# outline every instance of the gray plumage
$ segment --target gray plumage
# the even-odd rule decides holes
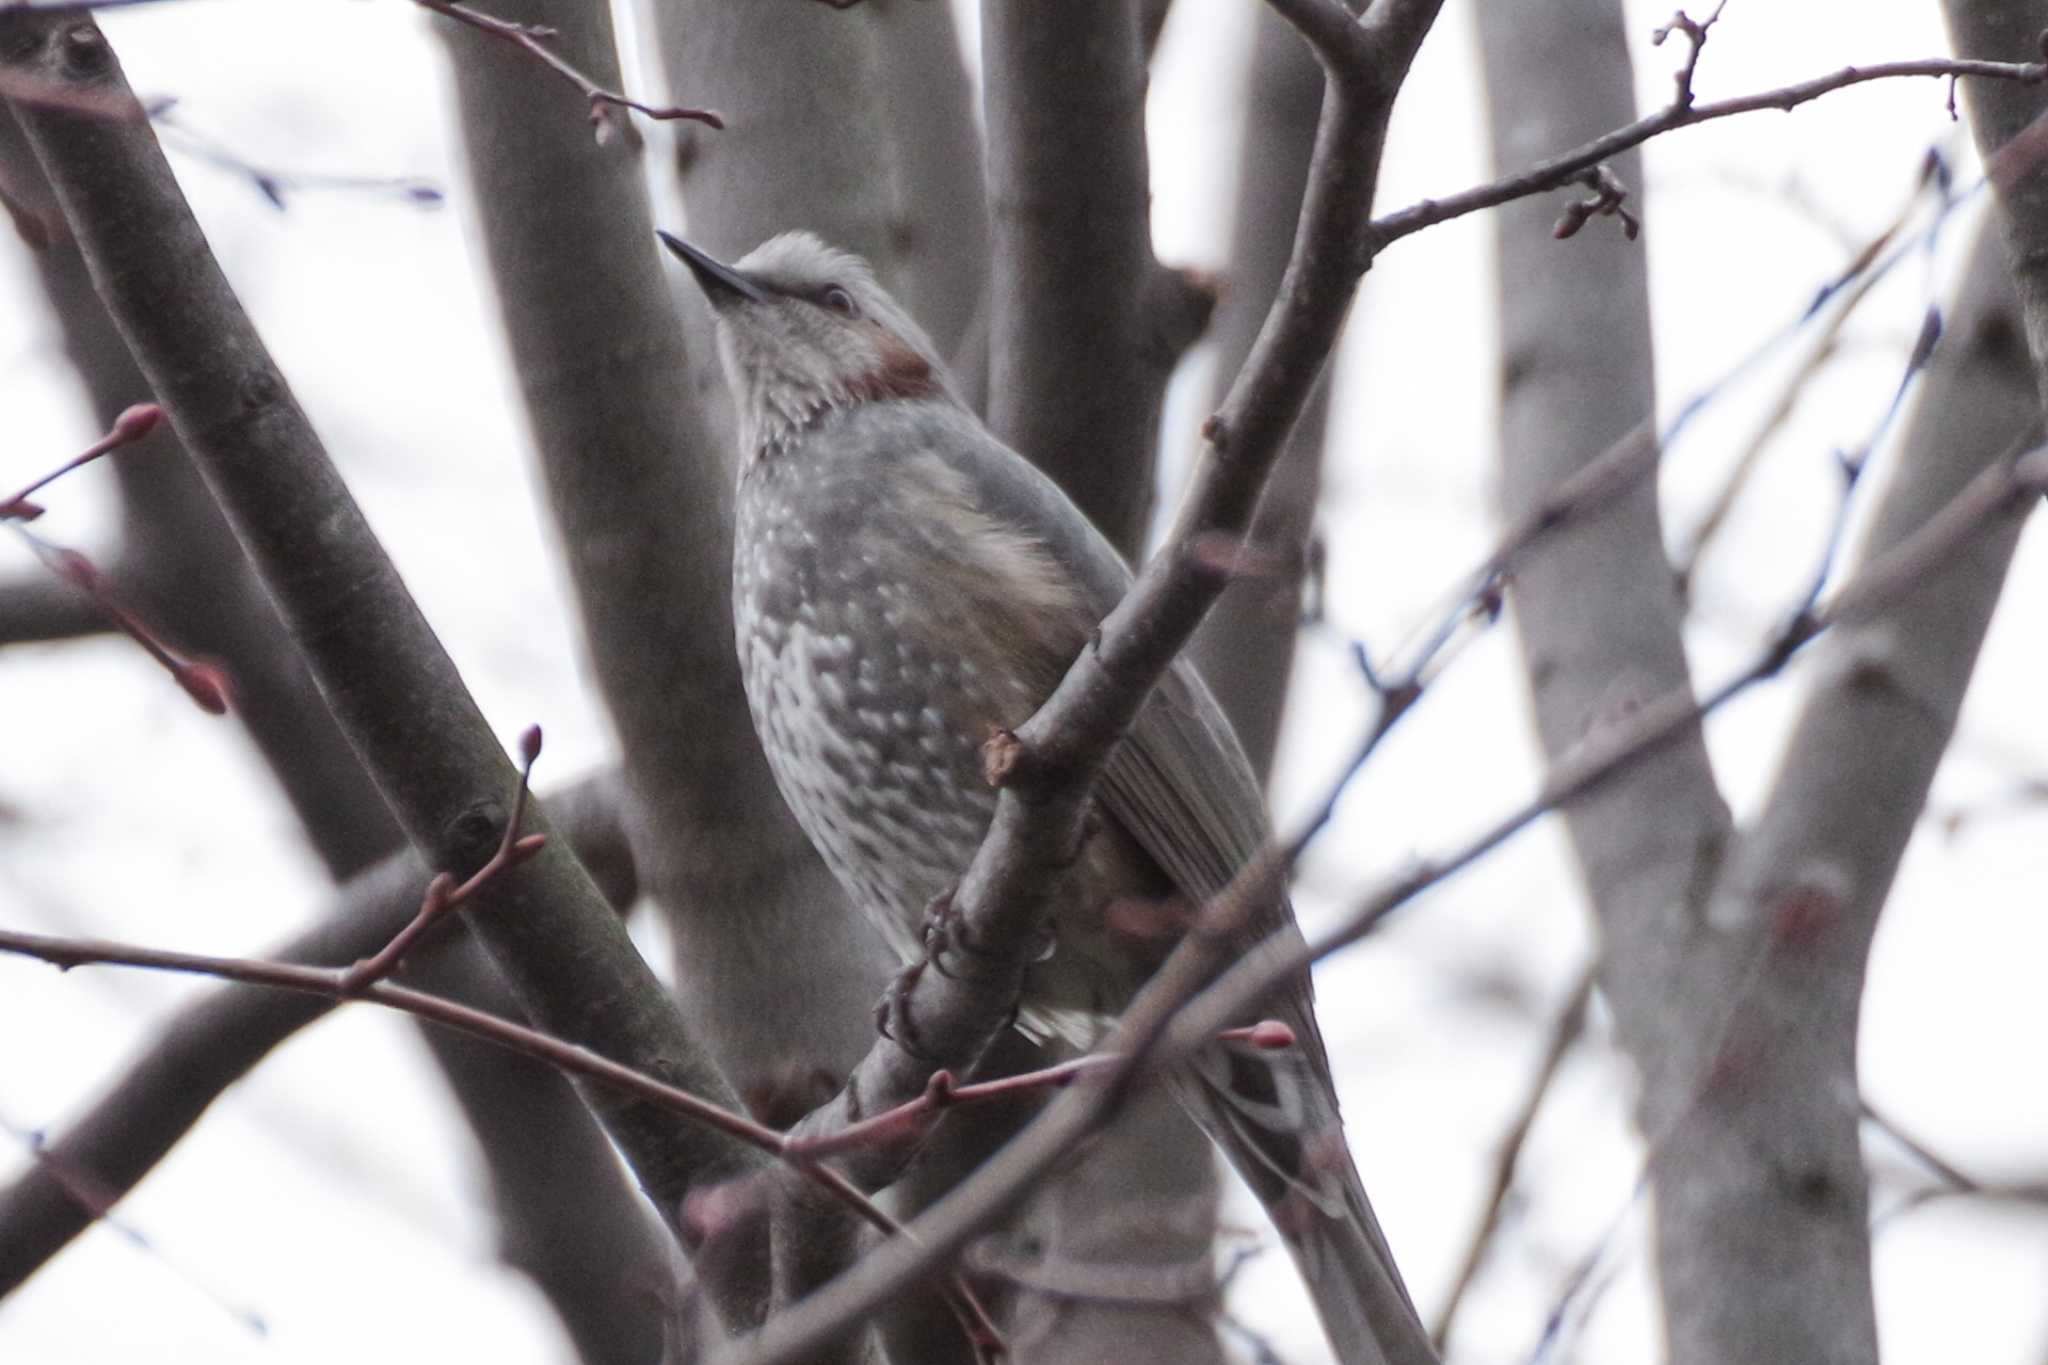
[[[986,833],[997,795],[983,780],[982,742],[1033,714],[1132,581],[1123,559],[1045,475],[993,437],[958,399],[931,344],[858,259],[791,232],[727,268],[671,237],[719,312],[721,353],[740,416],[742,449],[733,586],[737,644],[754,722],[783,795],[838,878],[906,963],[920,959],[926,907],[955,883]],[[1028,973],[1020,1024],[1087,1048],[1171,948],[1185,910],[1215,895],[1265,838],[1258,784],[1220,709],[1190,665],[1176,663],[1107,762],[1097,789],[1098,820],[1056,914],[1054,952]],[[1299,1046],[1275,1051],[1216,1043],[1176,1080],[1178,1092],[1262,1199],[1305,1275],[1342,1361],[1434,1361],[1347,1151],[1305,976],[1262,1010],[1293,1028]],[[1272,905],[1258,932],[1294,925],[1284,898]]]

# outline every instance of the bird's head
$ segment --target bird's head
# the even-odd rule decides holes
[[[928,337],[878,283],[864,260],[827,245],[811,233],[796,231],[773,237],[730,267],[676,236],[660,232],[661,241],[689,267],[717,315],[720,356],[741,417],[743,448],[750,454],[780,445],[831,411],[883,400],[951,397],[949,381]]]

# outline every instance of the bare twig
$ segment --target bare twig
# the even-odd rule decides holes
[[[1904,1130],[1893,1120],[1864,1097],[1860,1102],[1865,1120],[1884,1133],[1944,1183],[1961,1192],[1974,1193],[1983,1189],[1981,1184]]]
[[[183,122],[174,112],[176,100],[170,97],[150,100],[145,107],[169,148],[248,181],[267,202],[282,212],[287,206],[287,193],[310,191],[352,191],[392,197],[416,206],[432,208],[444,203],[445,196],[437,185],[421,177],[332,174],[284,169],[256,164],[230,147]]]
[[[574,86],[589,101],[591,118],[602,138],[609,126],[607,110],[617,109],[632,110],[659,121],[690,120],[721,130],[726,124],[716,111],[674,105],[652,106],[599,85],[549,47],[546,40],[555,36],[555,30],[543,26],[523,24],[484,14],[457,0],[413,0],[419,6],[507,42],[526,51]]]
[[[11,496],[0,500],[0,520],[32,520],[41,515],[43,508],[29,501],[30,496],[62,476],[118,448],[144,438],[160,424],[164,415],[162,409],[152,402],[132,406],[119,414],[107,433],[81,453],[35,480]]]
[[[66,970],[84,965],[116,965],[203,976],[341,1001],[361,1000],[405,1013],[543,1061],[563,1071],[644,1100],[772,1155],[783,1154],[783,1135],[739,1113],[537,1029],[444,998],[380,980],[359,986],[352,978],[353,968],[325,968],[254,959],[194,954],[99,939],[59,937],[0,928],[0,952],[39,959]],[[792,1165],[880,1230],[900,1231],[900,1225],[829,1168],[797,1161]]]
[[[419,912],[374,955],[359,960],[343,973],[341,984],[345,995],[357,996],[370,986],[389,977],[399,967],[407,952],[446,915],[461,907],[493,879],[537,853],[546,841],[543,835],[520,836],[519,829],[530,798],[531,773],[542,747],[542,729],[536,724],[522,733],[520,778],[512,809],[496,851],[487,862],[459,884],[446,872],[439,873],[428,883]]]
[[[1426,199],[1371,222],[1357,266],[1365,270],[1388,245],[1425,228],[1518,199],[1571,185],[1605,162],[1662,134],[1707,122],[1764,110],[1788,111],[1843,89],[1876,81],[1911,78],[1972,78],[2037,84],[2048,78],[2048,64],[1933,58],[1846,67],[1828,75],[1745,96],[1705,103],[1673,103],[1653,114],[1522,171],[1441,199]]]
[[[1563,1061],[1582,1034],[1595,980],[1595,969],[1590,965],[1584,968],[1552,1025],[1549,1041],[1531,1079],[1522,1102],[1505,1133],[1496,1156],[1491,1187],[1482,1214],[1450,1290],[1432,1326],[1432,1338],[1441,1351],[1445,1347],[1462,1303],[1486,1258],[1500,1226],[1508,1195],[1512,1190],[1520,1157],[1538,1114],[1561,1069]]]
[[[16,531],[51,572],[80,590],[91,602],[96,612],[109,624],[136,642],[155,663],[159,664],[200,708],[213,715],[227,714],[233,694],[227,672],[211,661],[183,657],[144,619],[120,599],[99,567],[83,553],[53,544],[17,525]]]
[[[866,1145],[920,1139],[950,1107],[1060,1089],[1090,1073],[1116,1064],[1119,1059],[1111,1053],[1095,1052],[1040,1069],[965,1085],[958,1084],[950,1070],[934,1071],[923,1095],[830,1133],[811,1135],[793,1133],[784,1138],[783,1153],[803,1161],[821,1160]],[[1258,1024],[1221,1030],[1218,1039],[1243,1042],[1258,1048],[1284,1048],[1296,1045],[1295,1033],[1279,1020],[1266,1020]]]
[[[1694,20],[1682,10],[1678,11],[1668,23],[1653,30],[1651,44],[1660,46],[1676,32],[1688,42],[1688,53],[1675,78],[1674,106],[1690,109],[1694,101],[1693,82],[1709,31],[1719,21],[1727,0],[1720,0],[1705,21]]]
[[[380,980],[360,981],[363,965],[334,969],[252,959],[193,954],[97,939],[57,937],[0,928],[0,951],[43,960],[65,970],[89,964],[117,965],[197,975],[346,1002],[359,1000],[393,1009],[508,1049],[658,1106],[784,1160],[789,1167],[881,1232],[909,1236],[906,1229],[836,1171],[785,1142],[783,1135],[737,1112],[529,1026],[447,999]],[[955,1276],[947,1287],[973,1338],[1000,1340],[987,1312],[969,1286]],[[113,1194],[94,1191],[83,1202],[97,1213],[112,1205]],[[366,963],[396,959],[388,947]]]

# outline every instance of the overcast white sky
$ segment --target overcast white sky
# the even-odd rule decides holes
[[[120,1212],[152,1250],[100,1228],[0,1308],[0,1359],[34,1365],[128,1361],[566,1360],[560,1333],[520,1280],[496,1267],[467,1142],[406,1026],[358,1007],[300,1037],[233,1093]],[[413,589],[502,734],[542,720],[551,781],[605,762],[612,744],[585,683],[533,487],[516,402],[460,203],[434,212],[365,193],[304,192],[280,215],[244,181],[186,156],[175,164],[225,266]],[[0,652],[0,923],[222,952],[257,951],[315,913],[322,878],[244,743],[117,640]],[[1389,931],[1325,964],[1318,989],[1360,1162],[1426,1314],[1455,1271],[1505,1116],[1517,1101],[1551,1011],[1588,950],[1583,913],[1555,830],[1543,828],[1406,912]],[[1373,271],[1345,353],[1325,517],[1334,624],[1385,651],[1417,627],[1488,546],[1494,378],[1488,222],[1475,217],[1397,244]],[[1930,144],[1968,159],[1937,82],[1891,84],[1671,137],[1651,149],[1646,190],[1663,402],[1681,402],[1792,317],[1858,240],[1896,213]],[[2040,1179],[2048,1140],[2041,892],[2048,873],[2041,811],[1915,842],[1878,940],[1864,1020],[1863,1079],[1873,1100],[1981,1179]],[[180,118],[258,163],[296,170],[422,177],[455,189],[440,50],[403,0],[214,0],[114,11],[104,21],[139,91],[178,96]],[[1606,1263],[1615,1279],[1555,1358],[1614,1363],[1654,1357],[1625,1079],[1600,1026],[1568,1068],[1527,1154],[1524,1204],[1467,1314],[1458,1360],[1525,1360],[1569,1268],[1620,1220]],[[1798,593],[1832,504],[1831,449],[1860,442],[1883,408],[1926,303],[1954,262],[1900,270],[1851,326],[1852,345],[1788,426],[1702,580],[1693,656],[1704,681],[1734,666]],[[1311,928],[1378,872],[1454,843],[1531,790],[1535,767],[1506,631],[1480,641],[1362,778],[1306,870],[1300,907]],[[2037,1362],[2048,1349],[2048,1219],[2040,1211],[1947,1201],[1897,1219],[1878,1238],[1879,1306],[1891,1361]],[[1167,261],[1214,266],[1224,259],[1241,62],[1253,0],[1179,0],[1153,85],[1155,236]],[[106,971],[57,972],[0,959],[0,1119],[19,1129],[56,1125],[198,984]],[[1793,6],[1733,0],[1698,75],[1702,97],[1735,94],[1864,61],[1944,52],[1936,6],[1813,0]],[[1936,803],[1977,801],[2048,766],[2038,704],[2047,564],[2037,534],[2024,542]],[[0,242],[0,484],[13,487],[94,435],[20,250]],[[1385,208],[1487,177],[1469,2],[1452,0],[1405,93],[1382,183]],[[1284,815],[1314,795],[1367,706],[1337,638],[1309,639],[1275,801]],[[1718,406],[1673,453],[1664,486],[1679,526],[1714,486],[1777,383],[1769,371]],[[1709,735],[1738,812],[1759,793],[1799,684],[1795,676],[1719,716]],[[1277,1251],[1248,1268],[1230,1305],[1301,1365],[1322,1349]],[[41,531],[68,544],[103,545],[109,527],[104,470],[53,489]],[[1631,5],[1640,92],[1662,100],[1675,54],[1648,44],[1668,4]],[[1178,392],[1168,449],[1184,449],[1205,388],[1199,361]],[[1871,1155],[1894,1199],[1904,1164],[1876,1138]],[[19,1141],[0,1137],[0,1179],[26,1160]],[[26,555],[0,539],[0,576],[28,571]]]

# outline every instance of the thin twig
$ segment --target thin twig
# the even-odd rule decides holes
[[[216,662],[182,656],[146,621],[116,594],[104,573],[86,554],[52,543],[16,523],[14,530],[52,573],[86,593],[99,615],[143,649],[201,709],[212,715],[225,715],[231,708],[233,691],[228,674]]]
[[[1564,1059],[1581,1036],[1595,981],[1595,967],[1589,963],[1581,972],[1551,1028],[1549,1040],[1521,1103],[1503,1138],[1496,1157],[1491,1188],[1458,1273],[1432,1327],[1431,1337],[1441,1352],[1445,1348],[1459,1310],[1497,1234],[1522,1154],[1539,1112],[1561,1070]]]
[[[192,973],[331,998],[338,1002],[363,1000],[397,1009],[511,1049],[570,1073],[624,1089],[780,1157],[791,1170],[812,1181],[883,1233],[903,1233],[903,1226],[832,1169],[819,1163],[827,1153],[803,1151],[776,1131],[645,1074],[528,1027],[449,1000],[389,984],[386,980],[420,937],[500,875],[540,852],[546,836],[518,834],[530,797],[530,776],[543,746],[540,726],[531,726],[522,734],[520,776],[511,813],[493,856],[459,886],[444,872],[430,882],[419,912],[376,953],[342,969],[166,952],[94,940],[71,940],[0,930],[0,950],[40,958],[64,969],[92,962]],[[944,1291],[972,1342],[1001,1341],[988,1310],[961,1276],[953,1275]],[[961,1100],[982,1099],[992,1086],[962,1087]],[[112,1199],[88,1202],[94,1214],[103,1216]]]
[[[422,208],[437,208],[447,197],[437,185],[421,177],[356,175],[287,170],[257,164],[232,148],[184,123],[175,112],[175,98],[152,99],[144,105],[166,147],[248,181],[263,198],[280,212],[287,208],[287,193],[314,191],[364,192],[393,197]]]
[[[155,430],[164,418],[163,410],[153,402],[130,406],[118,415],[105,435],[79,454],[24,487],[10,497],[0,500],[0,520],[32,520],[41,515],[43,508],[29,501],[32,495],[62,476],[116,449],[142,439]]]
[[[1977,1193],[1984,1188],[1981,1183],[1964,1173],[1929,1147],[1908,1133],[1886,1114],[1879,1110],[1866,1097],[1859,1100],[1865,1120],[1884,1133],[1945,1184],[1960,1192]]]
[[[564,1072],[635,1096],[775,1156],[782,1154],[782,1134],[753,1120],[581,1047],[506,1018],[421,991],[381,981],[357,988],[349,981],[350,970],[181,952],[95,938],[70,938],[0,928],[0,952],[38,959],[66,970],[85,965],[116,965],[208,977],[347,1002],[358,1000],[406,1013],[547,1063]],[[879,1230],[902,1231],[901,1226],[826,1166],[792,1164]]]
[[[1099,1051],[1042,1068],[965,1085],[959,1085],[949,1070],[935,1071],[923,1095],[829,1133],[809,1135],[794,1132],[784,1138],[782,1153],[803,1161],[819,1161],[867,1145],[922,1138],[947,1110],[962,1105],[1061,1089],[1085,1075],[1116,1064],[1117,1055]],[[1255,1048],[1278,1049],[1296,1045],[1295,1033],[1279,1020],[1266,1020],[1258,1024],[1222,1030],[1218,1040],[1243,1042]]]
[[[1875,81],[1908,78],[1976,78],[2038,83],[2048,78],[2048,63],[2011,63],[1977,60],[1934,58],[1845,67],[1832,74],[1746,96],[1700,104],[1675,104],[1522,171],[1441,199],[1425,199],[1399,211],[1372,220],[1358,267],[1366,270],[1387,246],[1416,232],[1459,217],[1575,183],[1595,167],[1664,133],[1729,117],[1771,109],[1788,111],[1842,89]]]
[[[357,961],[343,973],[342,987],[349,996],[359,996],[367,987],[385,979],[395,972],[411,947],[449,913],[459,908],[498,876],[538,853],[545,843],[544,835],[521,836],[519,831],[530,798],[532,770],[540,754],[543,740],[541,726],[531,726],[523,733],[521,743],[521,769],[513,807],[494,855],[458,886],[446,871],[431,878],[418,913],[375,954]]]
[[[658,121],[691,120],[722,130],[725,126],[722,116],[711,110],[674,105],[658,106],[647,104],[601,86],[551,49],[546,40],[555,36],[555,30],[539,25],[523,24],[478,12],[459,0],[413,0],[417,5],[507,42],[532,55],[575,87],[589,101],[592,120],[603,128],[606,108],[633,110]]]

